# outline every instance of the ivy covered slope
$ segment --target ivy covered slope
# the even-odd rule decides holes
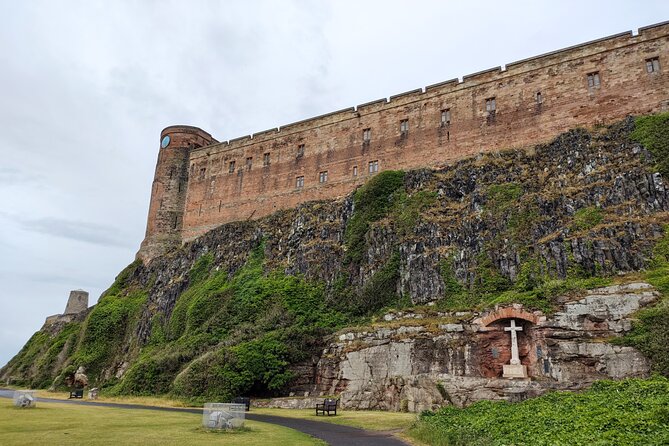
[[[226,224],[147,265],[135,262],[126,269],[83,320],[39,331],[1,372],[0,376],[35,387],[61,386],[64,375],[83,364],[93,383],[113,393],[165,393],[188,398],[227,398],[241,394],[260,396],[284,393],[298,384],[322,351],[328,336],[343,327],[359,324],[385,308],[419,305],[434,301],[443,308],[486,308],[501,302],[517,302],[549,312],[556,303],[555,298],[575,288],[601,285],[615,275],[653,268],[668,219],[669,197],[662,179],[667,157],[666,149],[667,115],[659,115],[635,121],[630,119],[607,128],[569,131],[548,145],[474,157],[437,171],[381,172],[354,193],[340,200],[306,203],[293,210],[282,211],[261,220]],[[650,325],[640,324],[631,342],[644,342],[657,317],[649,315]]]

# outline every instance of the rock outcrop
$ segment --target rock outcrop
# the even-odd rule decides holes
[[[389,313],[375,326],[341,333],[324,351],[316,367],[315,382],[310,394],[341,394],[342,406],[347,408],[422,411],[450,403],[461,406],[485,399],[517,400],[538,395],[550,390],[574,390],[586,387],[596,380],[648,376],[650,369],[649,361],[633,348],[613,345],[607,342],[631,329],[631,314],[658,299],[659,294],[647,283],[631,283],[592,290],[564,304],[560,311],[546,317],[538,312],[530,313],[537,324],[525,320],[521,306],[507,307],[510,311],[443,313],[437,311]],[[510,338],[502,326],[515,316],[524,326],[519,338],[521,362],[527,366],[530,378],[522,380],[502,379],[502,365],[510,361]],[[498,313],[500,318],[486,325],[481,323],[489,313]],[[276,401],[275,406],[290,404]]]

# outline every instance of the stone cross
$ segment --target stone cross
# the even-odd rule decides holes
[[[510,364],[515,365],[521,364],[520,363],[518,346],[517,337],[517,331],[522,331],[522,327],[516,327],[515,319],[511,319],[510,323],[511,323],[510,327],[505,327],[504,330],[511,332],[511,357]]]

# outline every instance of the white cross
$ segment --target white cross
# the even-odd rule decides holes
[[[505,327],[504,330],[511,332],[511,357],[510,364],[515,365],[520,364],[517,337],[517,331],[522,331],[522,327],[516,327],[515,319],[511,319],[510,323],[511,323],[510,327]]]

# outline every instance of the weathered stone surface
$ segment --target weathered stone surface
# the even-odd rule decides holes
[[[636,349],[612,345],[605,341],[631,329],[630,318],[634,312],[658,298],[658,293],[647,283],[631,283],[587,291],[585,295],[564,304],[561,310],[550,316],[526,312],[517,305],[480,315],[472,312],[459,314],[468,318],[458,323],[438,323],[439,319],[454,318],[455,314],[441,313],[422,315],[425,325],[378,327],[362,331],[343,333],[326,348],[317,366],[315,381],[310,393],[341,394],[342,407],[352,408],[420,411],[448,403],[464,405],[483,399],[519,400],[555,389],[582,389],[597,379],[647,376],[651,367],[648,362]],[[522,372],[512,380],[502,378],[502,368],[510,359],[510,340],[508,332],[504,332],[505,322],[517,314],[524,314],[535,322],[515,320],[524,323],[524,330],[518,333]],[[401,324],[402,320],[416,320],[406,314],[388,313],[384,323]],[[483,322],[489,323],[485,330],[474,328]],[[430,329],[435,323],[439,330]],[[502,319],[489,318],[495,314]]]

